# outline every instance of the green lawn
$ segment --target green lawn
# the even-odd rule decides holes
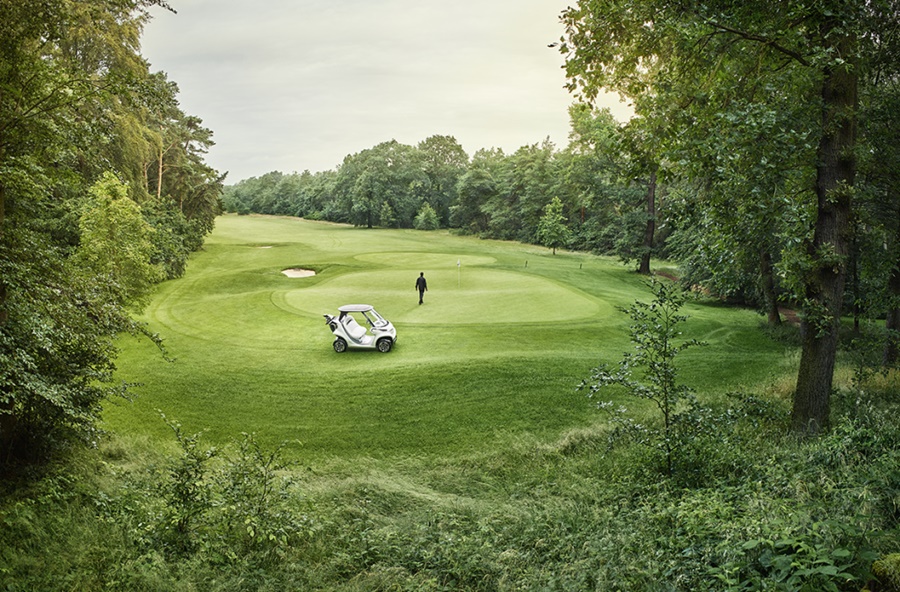
[[[160,333],[175,363],[165,361],[147,339],[122,338],[118,378],[138,384],[133,402],[111,401],[103,412],[107,429],[172,439],[157,410],[181,423],[188,433],[204,430],[207,441],[224,443],[244,432],[253,432],[266,444],[298,440],[287,450],[302,450],[303,457],[384,457],[462,454],[508,443],[524,437],[548,440],[600,420],[594,405],[575,388],[599,361],[617,362],[628,347],[627,318],[618,308],[650,297],[645,280],[611,258],[547,250],[535,246],[410,230],[365,229],[287,218],[223,216],[202,251],[192,258],[185,277],[162,284],[142,316],[152,331]],[[787,371],[793,360],[760,331],[760,318],[752,312],[697,302],[687,305],[686,336],[706,340],[710,346],[684,354],[681,374],[683,381],[709,396],[760,384]],[[398,328],[398,344],[392,352],[356,351],[336,355],[331,347],[332,336],[321,316],[346,303],[371,303]],[[289,278],[280,272],[292,266],[316,270],[314,278]],[[430,287],[420,307],[414,285],[421,270]]]

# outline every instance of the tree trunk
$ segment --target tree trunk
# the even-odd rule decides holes
[[[160,149],[158,164],[157,194],[157,201],[161,200],[162,185],[163,171],[163,159],[164,153],[162,149]]]
[[[857,235],[857,230],[852,223],[851,226],[852,236],[850,244],[849,269],[850,283],[850,293],[853,323],[853,333],[856,337],[860,335],[860,326],[862,313],[860,305],[861,298],[860,291],[859,260],[859,249]]]
[[[888,281],[888,305],[885,323],[887,338],[883,354],[883,366],[895,366],[900,359],[900,322],[900,261],[892,269]],[[900,246],[900,220],[898,220],[896,229],[897,243]]]
[[[849,250],[851,195],[855,177],[856,112],[858,80],[854,64],[844,64],[825,70],[822,88],[822,134],[819,145],[816,186],[817,202],[817,216],[812,243],[809,247],[809,255],[814,267],[806,281],[806,299],[802,324],[802,349],[792,413],[792,429],[799,434],[814,435],[828,426],[830,400]],[[850,46],[851,40],[845,38],[837,48],[840,55],[853,55]],[[823,32],[826,38],[835,31],[831,28]]]
[[[762,293],[769,326],[781,326],[782,320],[778,308],[777,296],[775,289],[775,278],[771,255],[767,249],[760,249],[760,267],[761,289]]]
[[[656,191],[657,177],[656,172],[654,169],[650,175],[647,194],[647,221],[644,235],[642,256],[641,257],[638,273],[648,275],[651,273],[650,266],[650,261],[654,238],[656,222]]]
[[[4,460],[12,442],[16,425],[15,404],[13,396],[1,386],[0,388],[0,451]],[[0,331],[4,326],[8,321],[7,300],[8,296],[7,285],[0,275]],[[0,181],[0,244],[4,240],[5,228],[5,188]],[[0,151],[0,162],[4,161],[1,149]]]

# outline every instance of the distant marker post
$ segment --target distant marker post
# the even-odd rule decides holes
[[[461,282],[460,278],[461,272],[461,259],[458,259],[457,263],[458,271],[458,289],[460,288]]]

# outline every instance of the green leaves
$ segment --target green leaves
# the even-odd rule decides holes
[[[692,389],[677,382],[676,357],[685,350],[703,344],[696,340],[677,341],[682,334],[678,326],[688,318],[676,312],[683,306],[686,296],[677,284],[654,280],[651,285],[655,298],[649,303],[637,302],[623,311],[631,317],[631,339],[635,350],[624,354],[617,371],[611,371],[603,364],[593,370],[590,381],[583,381],[579,389],[589,388],[589,398],[612,386],[622,386],[632,397],[653,402],[661,417],[663,426],[650,428],[627,418],[623,409],[613,412],[613,419],[620,431],[638,443],[656,448],[662,452],[666,475],[672,476],[685,438],[692,436],[680,427],[694,422],[696,412]],[[598,406],[609,412],[614,406],[609,402],[603,402]]]
[[[139,305],[162,275],[163,264],[176,274],[186,255],[181,249],[198,249],[217,212],[221,177],[201,161],[212,134],[177,109],[177,88],[162,75],[150,76],[138,42],[150,6],[168,7],[162,0],[126,0],[111,2],[87,2],[79,0],[36,0],[30,3],[0,1],[0,371],[0,458],[37,457],[70,438],[96,439],[94,422],[103,398],[123,394],[123,387],[108,385],[117,352],[112,340],[121,332],[142,333],[144,329],[128,317],[128,308]],[[178,152],[178,174],[166,175],[166,189],[177,201],[160,200],[155,206],[172,203],[190,224],[166,224],[162,237],[176,239],[154,241],[154,232],[135,200],[148,200],[150,179],[161,196],[164,172]],[[178,148],[163,162],[163,146],[177,136]]]
[[[413,226],[417,229],[422,230],[436,230],[439,226],[438,216],[430,204],[424,203],[416,216]]]
[[[537,230],[537,239],[545,246],[552,249],[554,254],[557,248],[565,246],[570,238],[571,233],[566,224],[566,218],[562,215],[563,205],[561,201],[558,197],[554,197],[544,208],[544,215],[539,219]]]
[[[158,491],[164,503],[159,513],[150,519],[150,530],[163,549],[173,556],[189,556],[196,554],[204,559],[217,558],[226,563],[239,564],[251,556],[258,565],[269,565],[280,559],[301,533],[304,517],[288,510],[293,479],[284,475],[290,464],[281,458],[284,443],[274,450],[265,450],[256,440],[255,435],[246,433],[230,447],[222,449],[201,446],[201,434],[186,435],[179,423],[168,419],[160,412],[164,421],[173,431],[181,452],[168,460],[164,471],[159,477]]]
[[[110,173],[106,173],[91,189],[90,199],[85,203],[79,221],[81,241],[73,259],[75,264],[81,267],[83,272],[88,274],[101,290],[105,290],[113,301],[121,305],[129,305],[139,303],[148,296],[150,289],[164,277],[161,268],[150,263],[154,250],[151,238],[154,231],[141,214],[140,207],[127,197],[127,188]]]
[[[856,562],[853,553],[848,549],[821,542],[813,542],[817,537],[788,536],[777,540],[765,539],[751,539],[740,545],[744,554],[744,562],[739,569],[737,577],[725,579],[730,585],[730,589],[753,590],[819,590],[837,592],[843,589],[837,582],[849,583],[857,579],[850,571]],[[841,531],[840,525],[812,525],[811,534],[832,530]],[[713,568],[713,573],[719,576],[723,570],[719,568]]]

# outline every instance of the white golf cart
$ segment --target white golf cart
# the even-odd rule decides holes
[[[356,349],[376,349],[381,352],[386,353],[391,350],[397,339],[396,331],[392,324],[381,316],[371,305],[363,304],[352,304],[339,307],[339,315],[335,317],[327,314],[323,315],[326,322],[335,336],[333,347],[336,352],[341,353],[349,348]],[[370,327],[370,333],[365,327],[359,323],[357,319],[365,322]]]

